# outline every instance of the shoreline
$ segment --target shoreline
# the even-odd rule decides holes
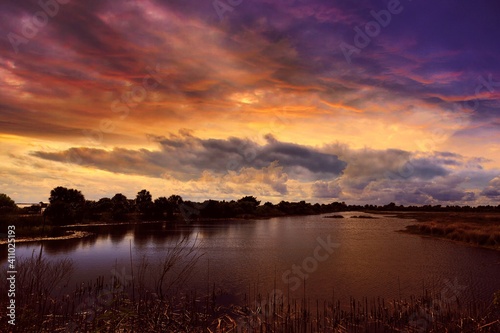
[[[450,242],[455,244],[472,248],[477,248],[495,251],[499,251],[500,253],[500,247],[496,247],[488,246],[457,240],[452,239],[436,235],[427,234],[423,233],[410,231],[406,229],[407,230],[396,230],[396,232],[418,236],[422,238]],[[407,227],[410,227],[414,225],[411,225]]]
[[[411,220],[417,223],[406,225],[405,229],[397,230],[397,232],[450,241],[458,244],[500,251],[500,213],[486,212],[482,213],[472,212],[468,213],[460,212],[431,212],[409,211],[368,211],[362,212],[372,214]],[[220,218],[210,218],[186,220],[160,221],[135,221],[106,223],[102,222],[73,224],[60,227],[64,228],[80,228],[102,226],[168,223],[168,224],[189,226],[193,223],[205,223],[227,221],[267,220],[276,217],[297,216],[301,215],[287,215],[283,216],[258,217]],[[16,238],[16,243],[43,241],[50,241],[87,238],[95,233],[79,230],[68,230],[66,235],[55,237],[22,237]],[[0,239],[0,245],[7,244],[7,239]],[[337,212],[339,215],[343,212]],[[312,215],[321,215],[326,213]]]
[[[385,214],[389,214],[394,217],[415,220],[416,224],[411,224],[407,226],[402,230],[397,230],[399,232],[437,239],[451,241],[458,244],[476,247],[491,250],[500,251],[500,214],[489,212],[402,212],[393,211],[395,212],[379,212]]]
[[[73,239],[82,239],[93,235],[95,234],[90,232],[84,231],[80,231],[72,230],[71,233],[62,236],[54,237],[25,237],[15,238],[15,243],[25,243],[29,242],[48,241],[66,240]],[[0,240],[0,245],[8,244],[8,240]]]

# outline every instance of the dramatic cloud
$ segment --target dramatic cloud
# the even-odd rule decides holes
[[[488,185],[481,193],[481,195],[485,196],[491,199],[497,200],[500,199],[500,176],[496,177],[490,181]]]
[[[330,200],[339,198],[340,195],[342,191],[340,186],[339,186],[337,182],[333,181],[332,182],[322,181],[317,181],[312,184],[312,195],[316,198],[324,199],[328,199]]]
[[[299,193],[315,200],[323,201],[340,200],[352,202],[387,202],[394,201],[404,204],[449,204],[466,203],[475,201],[483,183],[490,179],[490,173],[484,172],[481,163],[488,162],[480,158],[468,158],[455,153],[445,152],[424,153],[390,149],[385,150],[353,149],[345,145],[328,145],[318,148],[279,141],[267,134],[265,145],[248,139],[232,138],[224,139],[202,139],[182,130],[179,134],[171,134],[167,137],[152,136],[150,140],[157,143],[158,149],[139,149],[135,150],[118,148],[110,150],[83,148],[72,148],[57,152],[34,151],[31,155],[46,160],[77,165],[118,174],[126,174],[186,182],[199,193],[202,188],[210,188],[212,195],[225,198],[237,195],[260,195],[266,198],[286,197]],[[495,199],[496,178],[480,194]]]
[[[348,201],[371,202],[380,202],[393,201],[402,204],[453,204],[469,202],[476,200],[476,194],[479,190],[476,183],[481,184],[490,177],[490,173],[484,172],[477,158],[466,158],[455,153],[435,152],[425,154],[391,150],[385,151],[363,150],[352,150],[342,146],[342,153],[338,155],[347,162],[347,167],[343,175],[336,179],[333,184],[328,184],[329,188],[337,189],[332,193],[332,198],[338,197]],[[319,192],[318,184],[314,184],[312,191],[322,197],[319,193],[328,193],[323,185],[323,191]],[[333,150],[330,145],[327,150]],[[342,195],[338,195],[340,191]]]
[[[344,170],[346,163],[340,160],[335,155],[322,153],[312,148],[290,143],[284,143],[270,139],[267,144],[261,146],[254,142],[247,139],[231,138],[225,140],[215,139],[201,139],[193,136],[186,132],[182,132],[178,135],[171,135],[167,137],[157,137],[151,138],[160,145],[161,150],[151,150],[143,149],[135,150],[116,148],[110,151],[101,149],[83,148],[73,148],[60,152],[33,152],[33,156],[53,161],[72,163],[104,170],[116,173],[135,174],[153,177],[163,177],[168,176],[183,180],[198,178],[206,171],[218,174],[234,171],[238,172],[245,168],[251,168],[262,170],[278,162],[286,173],[293,175],[305,175],[301,180],[331,178],[337,176]]]
[[[92,183],[91,174],[107,177],[121,189],[144,182],[140,187],[155,187],[160,179],[187,198],[246,194],[245,182],[257,186],[275,202],[281,195],[290,199],[341,199],[353,201],[394,200],[406,203],[450,202],[464,204],[493,202],[497,188],[493,180],[500,168],[500,64],[497,59],[500,49],[495,32],[500,29],[500,3],[481,1],[472,2],[378,1],[277,0],[188,2],[155,0],[117,2],[108,0],[72,1],[3,1],[0,5],[0,124],[2,188],[17,200],[40,202],[57,182]],[[33,189],[15,189],[27,175],[33,177]],[[95,197],[108,190],[88,186]],[[54,179],[54,170],[61,170],[59,179]],[[447,183],[459,177],[460,183]]]

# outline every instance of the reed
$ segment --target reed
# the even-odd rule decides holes
[[[479,224],[451,223],[423,222],[416,225],[412,225],[407,227],[408,232],[448,239],[480,246],[500,249],[500,225],[488,224],[483,225]]]
[[[413,296],[407,299],[366,298],[356,299],[351,297],[348,303],[343,303],[333,295],[327,300],[310,299],[307,295],[305,285],[302,297],[292,298],[288,295],[264,294],[255,286],[249,288],[240,303],[227,305],[217,302],[223,293],[207,280],[207,290],[200,292],[196,290],[179,292],[195,264],[200,258],[193,245],[187,246],[186,239],[170,250],[159,263],[151,263],[145,258],[133,267],[134,275],[127,278],[114,275],[110,280],[102,276],[77,287],[70,293],[60,293],[58,287],[66,283],[71,271],[71,262],[66,260],[50,263],[40,255],[35,255],[19,263],[17,286],[19,292],[16,327],[19,332],[150,332],[258,333],[375,332],[500,332],[500,292],[494,295],[492,302],[487,304],[476,300],[465,302],[458,299],[446,302],[440,295],[425,289],[420,296]],[[11,329],[5,319],[1,317],[0,332],[7,332]],[[4,298],[1,307],[6,306]]]

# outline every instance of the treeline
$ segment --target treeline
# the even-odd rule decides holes
[[[84,196],[79,190],[62,187],[56,187],[51,191],[48,204],[41,203],[30,207],[18,208],[14,201],[5,194],[0,194],[0,220],[6,221],[6,215],[12,220],[21,218],[26,219],[35,216],[45,222],[55,225],[63,225],[86,222],[139,221],[147,220],[151,221],[202,220],[228,218],[264,218],[291,215],[308,215],[347,211],[423,211],[476,212],[500,212],[500,206],[443,206],[439,205],[409,206],[397,205],[392,202],[386,205],[348,205],[344,202],[333,202],[328,204],[308,203],[304,201],[294,202],[282,201],[277,204],[269,202],[262,203],[253,196],[245,196],[238,200],[225,201],[209,200],[201,202],[196,202],[185,200],[179,195],[162,196],[154,199],[149,191],[144,189],[138,192],[134,198],[128,198],[120,192],[109,198],[105,197],[98,200],[86,200]]]
[[[495,206],[491,205],[487,205],[471,206],[448,205],[444,206],[440,205],[425,205],[419,206],[413,205],[405,206],[401,205],[397,205],[391,202],[390,204],[385,205],[381,206],[373,205],[348,205],[349,210],[361,210],[384,211],[405,211],[428,212],[500,212],[500,205]]]
[[[56,187],[51,191],[48,204],[42,203],[28,207],[20,208],[5,194],[0,199],[0,215],[21,218],[25,220],[31,216],[36,217],[46,223],[56,225],[65,225],[84,222],[143,221],[181,221],[204,220],[226,218],[263,218],[290,215],[308,215],[349,210],[345,203],[334,202],[329,204],[312,204],[304,201],[296,202],[281,201],[278,205],[270,202],[261,203],[255,196],[245,196],[238,200],[225,201],[211,200],[196,202],[185,200],[179,195],[162,196],[153,200],[151,193],[145,189],[138,192],[135,198],[127,198],[123,193],[118,193],[110,198],[105,197],[98,200],[86,200],[84,196],[79,190],[62,187]]]
[[[344,203],[334,202],[330,204],[311,204],[304,201],[296,202],[282,201],[276,205],[270,202],[261,203],[255,196],[245,196],[238,200],[225,201],[209,200],[201,202],[196,202],[185,200],[179,195],[162,196],[153,200],[151,193],[145,189],[138,192],[135,198],[127,198],[123,193],[118,193],[110,198],[105,197],[98,200],[86,200],[84,196],[79,190],[62,187],[56,187],[51,191],[48,204],[42,203],[28,207],[20,208],[5,194],[0,195],[0,216],[18,217],[25,220],[31,216],[53,225],[65,225],[86,222],[166,221],[181,221],[204,220],[226,218],[263,218],[290,215],[308,215],[347,210],[348,206]]]

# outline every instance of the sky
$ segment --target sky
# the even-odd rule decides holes
[[[500,3],[492,1],[356,0],[146,0],[142,1],[4,0],[0,4],[0,191],[18,202],[46,201],[52,188],[59,186],[78,189],[90,200],[122,193],[132,199],[140,189],[148,189],[154,197],[177,194],[188,200],[237,199],[247,195],[257,196],[262,202],[300,201],[327,203],[340,200],[349,204],[458,205],[498,204],[500,197]]]

